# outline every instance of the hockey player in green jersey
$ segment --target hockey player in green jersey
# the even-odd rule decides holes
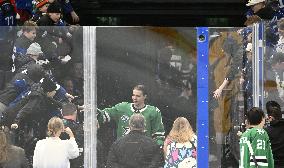
[[[240,159],[239,168],[274,168],[274,162],[272,153],[271,146],[267,132],[263,129],[263,128],[265,121],[265,114],[260,108],[254,107],[246,114],[248,125],[249,123],[248,129],[241,135],[240,142]]]
[[[165,138],[164,133],[165,133],[160,110],[156,107],[149,105],[145,105],[145,100],[147,96],[144,85],[136,85],[133,89],[132,99],[133,103],[123,102],[116,105],[110,108],[106,108],[103,110],[98,110],[98,120],[99,124],[105,123],[110,121],[110,119],[115,120],[117,125],[117,138],[121,137],[129,133],[130,129],[128,125],[130,117],[136,113],[141,113],[145,118],[146,125],[145,126],[145,134],[152,138],[156,141],[158,145],[163,146],[164,138]]]

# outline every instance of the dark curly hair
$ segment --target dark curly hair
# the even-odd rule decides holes
[[[262,121],[264,117],[265,119],[265,114],[264,114],[263,110],[257,107],[253,107],[252,109],[248,111],[246,115],[247,115],[246,117],[250,125],[259,125]]]

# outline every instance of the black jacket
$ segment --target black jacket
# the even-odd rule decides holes
[[[275,166],[277,168],[284,168],[284,130],[284,119],[282,119],[278,121],[274,121],[269,124],[271,125],[267,127],[266,130],[269,136],[270,141],[273,155]]]
[[[37,21],[37,25],[40,26],[36,40],[40,45],[45,56],[45,58],[52,62],[56,62],[57,63],[61,61],[57,57],[59,56],[64,56],[70,53],[71,49],[70,38],[67,37],[67,33],[68,31],[67,27],[63,26],[56,26],[56,24],[47,14],[43,16]],[[64,41],[61,43],[59,43],[59,38],[60,38]],[[64,50],[64,52],[62,51],[60,50]]]
[[[84,167],[84,134],[83,125],[73,120],[63,118],[63,122],[65,127],[69,127],[72,131],[74,134],[77,145],[78,143],[79,153],[80,153],[79,157],[70,160],[70,168],[79,168]],[[69,139],[69,137],[65,132],[61,134],[60,138],[63,140]]]
[[[19,49],[18,50],[18,51],[22,51],[24,52],[19,52],[19,54],[23,54],[24,55],[27,50],[32,43],[34,41],[32,41],[25,36],[23,35],[20,36],[20,37],[16,39],[14,46]]]
[[[18,72],[18,68],[22,66],[21,64],[22,64],[23,57],[26,57],[26,54],[27,50],[32,43],[34,41],[32,41],[25,36],[23,35],[20,36],[20,37],[16,39],[14,46],[14,51],[13,53],[15,57],[15,60],[14,61],[17,72]]]
[[[42,127],[46,127],[48,121],[50,117],[51,119],[51,112],[53,112],[59,108],[60,108],[61,104],[57,102],[53,99],[52,98],[48,98],[40,86],[41,85],[37,83],[32,85],[30,94],[19,102],[14,106],[8,108],[3,112],[4,120],[5,125],[9,126],[13,123],[18,123],[16,124],[21,125],[25,123],[34,121],[38,122],[44,126]],[[45,135],[45,130],[41,130],[44,132],[41,134]]]
[[[24,79],[30,87],[34,82],[34,81],[29,78],[27,74],[23,73],[17,73],[13,78],[7,85],[7,86],[4,90],[0,92],[0,102],[6,105],[7,106],[16,98],[19,93],[17,92],[17,88],[13,85],[14,81]]]
[[[28,168],[28,161],[25,155],[25,153],[24,149],[21,148],[16,146],[11,145],[8,149],[9,159],[9,160],[3,163],[0,163],[0,167],[3,168]]]
[[[56,23],[47,15],[49,14],[47,14],[43,16],[37,21],[37,25],[40,26],[55,26]]]
[[[143,134],[142,132],[138,131],[131,131],[129,134],[122,137],[116,141],[114,143],[111,147],[111,148],[109,152],[107,163],[107,168],[158,168],[163,166],[163,162],[161,160],[161,150],[157,144],[156,145],[155,141]]]
[[[18,59],[18,63],[16,68],[17,70],[17,72],[21,72],[25,70],[29,65],[36,64],[36,61],[29,56],[27,55],[24,56],[19,58]]]

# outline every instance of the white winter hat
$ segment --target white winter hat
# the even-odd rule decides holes
[[[266,1],[264,0],[249,0],[247,4],[245,5],[248,6],[252,6],[259,3],[264,2]]]
[[[41,47],[38,43],[34,42],[36,43],[32,43],[27,50],[27,53],[25,54],[30,55],[36,55],[43,54],[42,49],[41,51]]]

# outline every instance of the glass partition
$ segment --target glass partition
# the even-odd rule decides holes
[[[209,50],[209,111],[209,167],[238,167],[239,151],[239,138],[236,133],[239,131],[243,131],[244,115],[246,110],[252,107],[252,66],[252,28],[209,28],[209,37],[210,35]]]
[[[264,25],[266,31],[264,37],[265,37],[265,41],[264,45],[265,47],[265,51],[263,65],[263,81],[260,81],[260,84],[263,85],[263,108],[265,109],[267,103],[271,103],[271,101],[275,101],[283,108],[284,104],[283,75],[283,68],[284,70],[283,59],[283,31],[281,26],[283,23],[283,19],[282,21],[278,21],[278,24],[274,24],[274,27],[271,27],[271,23],[267,22]]]
[[[245,130],[245,121],[244,116],[247,110],[256,105],[264,108],[266,103],[273,100],[283,106],[283,64],[281,24],[279,22],[279,35],[270,30],[270,25],[266,23],[258,26],[242,28],[208,28],[208,57],[209,65],[202,59],[205,48],[198,48],[199,42],[205,40],[195,28],[181,27],[83,27],[74,26],[68,27],[0,27],[0,104],[1,124],[11,129],[11,143],[25,149],[29,164],[32,165],[35,146],[38,141],[46,138],[47,124],[48,120],[55,115],[64,118],[63,107],[70,101],[76,105],[77,115],[71,122],[77,128],[73,128],[80,152],[79,158],[70,162],[77,167],[105,167],[109,150],[114,141],[118,138],[129,133],[128,121],[133,113],[142,113],[146,119],[146,129],[145,134],[154,140],[158,145],[163,146],[164,139],[168,136],[177,117],[184,117],[189,121],[195,134],[204,137],[209,139],[208,147],[205,140],[197,150],[206,150],[209,146],[209,167],[238,167],[239,153],[239,138],[236,132]],[[207,109],[203,104],[208,104],[208,120],[203,118],[197,119],[199,109]],[[146,116],[151,121],[152,113],[147,116],[147,108],[151,108],[159,116],[157,122],[148,122]],[[209,100],[202,100],[196,95],[208,87]],[[208,72],[208,83],[199,83],[205,73],[202,72]],[[209,129],[209,135],[203,135],[197,128]],[[55,96],[50,98],[47,92],[55,90]],[[69,123],[70,116],[63,120],[65,125]],[[260,30],[265,30],[264,40]],[[27,107],[30,102],[34,108]],[[34,104],[30,100],[40,101]],[[13,92],[12,96],[6,94]]]
[[[253,54],[254,50],[253,36],[255,31],[252,27],[242,28],[209,28],[209,70],[206,65],[203,70],[198,67],[201,73],[197,75],[197,66],[204,65],[197,61],[197,40],[203,41],[202,37],[198,36],[195,28],[147,27],[96,27],[96,65],[91,67],[96,67],[97,89],[96,87],[98,114],[102,113],[106,116],[100,121],[97,137],[98,143],[102,148],[97,150],[105,151],[97,155],[103,156],[101,162],[106,162],[106,157],[114,141],[123,134],[129,133],[129,128],[124,125],[119,133],[121,119],[125,124],[130,119],[127,113],[116,118],[111,114],[113,109],[117,114],[124,108],[132,114],[139,111],[134,105],[137,101],[133,88],[138,84],[144,84],[147,89],[146,104],[157,107],[160,111],[166,136],[169,135],[174,120],[180,116],[186,117],[190,122],[195,132],[204,127],[203,120],[197,121],[197,110],[206,108],[197,96],[197,86],[201,92],[204,83],[197,85],[197,77],[203,75],[203,71],[208,71],[209,103],[208,100],[209,126],[209,136],[200,134],[210,139],[207,147],[206,141],[201,144],[197,150],[206,150],[209,145],[208,167],[238,167],[239,153],[239,140],[238,131],[244,132],[244,113],[254,105],[253,76],[254,59]],[[217,95],[216,88],[223,87],[221,92]],[[200,137],[199,142],[205,140]],[[152,137],[155,141],[158,137]],[[130,106],[128,108],[121,106]],[[225,81],[224,88],[222,85]]]
[[[172,128],[174,120],[178,117],[184,117],[188,119],[195,133],[196,131],[197,98],[196,77],[196,30],[193,28],[153,27],[96,27],[96,43],[97,95],[97,107],[109,116],[110,120],[100,125],[97,136],[105,148],[106,155],[112,143],[119,137],[123,135],[128,134],[129,130],[128,126],[121,127],[121,123],[128,123],[129,117],[135,113],[140,112],[146,117],[146,135],[156,140],[159,145],[163,146],[163,144],[157,140],[163,136],[167,136]],[[162,122],[164,129],[156,128],[162,126],[149,122],[155,116],[147,116],[148,105],[155,106],[162,117]],[[145,91],[145,102],[146,106],[140,107],[135,107],[142,100],[137,100],[133,87],[142,83],[147,91]],[[115,114],[112,114],[114,109],[121,114],[115,118]],[[155,114],[156,112],[150,112]],[[120,110],[125,109],[125,111]]]
[[[284,51],[283,45],[284,19],[277,20],[279,21],[274,20],[269,22],[264,22],[263,25],[265,31],[264,36],[265,41],[263,43],[264,48],[263,65],[262,75],[263,80],[260,80],[259,83],[263,88],[262,92],[259,94],[263,95],[261,100],[263,108],[267,115],[265,124],[266,130],[269,136],[271,149],[272,151],[274,162],[275,167],[281,167],[281,158],[277,150],[281,148],[280,143],[281,145],[281,135],[278,134],[277,131],[281,126],[283,121],[284,113],[283,114],[284,98],[283,76],[284,68]]]

